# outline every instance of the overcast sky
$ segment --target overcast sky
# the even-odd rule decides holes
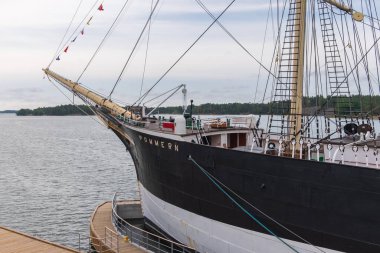
[[[104,11],[96,10],[102,0],[18,0],[16,1],[1,1],[0,30],[0,110],[10,109],[31,108],[71,103],[66,97],[44,77],[41,69],[47,67],[55,55],[58,46],[80,2],[79,10],[59,52],[61,61],[53,61],[50,69],[72,80],[77,80],[107,32],[126,0],[103,0]],[[259,65],[216,24],[209,30],[189,52],[159,83],[151,93],[153,97],[181,84],[187,84],[188,99],[194,99],[196,104],[206,103],[249,102],[260,102],[264,97],[267,102],[270,94],[263,96],[268,72],[261,70],[261,78],[258,83]],[[140,42],[127,67],[125,72],[112,97],[130,103],[134,102],[139,96],[142,83],[142,92],[150,88],[213,21],[198,4],[196,0],[160,0],[151,24],[149,47],[147,51],[148,32],[144,33]],[[127,6],[117,24],[81,79],[81,83],[103,94],[108,95],[116,81],[150,13],[152,0],[129,0]],[[253,56],[259,59],[263,56],[262,63],[268,67],[272,59],[275,38],[276,20],[271,18],[263,51],[263,43],[270,0],[237,0],[219,20]],[[217,17],[232,0],[203,0],[204,5]],[[182,100],[180,92],[164,105],[180,105]],[[148,52],[144,83],[142,79],[146,52]],[[96,7],[85,20],[87,13],[91,10],[91,5]],[[92,15],[93,17],[89,25],[85,24]],[[80,34],[81,28],[85,28],[84,36]],[[66,53],[62,50],[69,45]],[[74,43],[69,42],[78,36]],[[64,94],[71,96],[65,89]],[[257,82],[259,87],[255,95]],[[80,26],[81,20],[86,21]]]
[[[32,108],[70,103],[44,76],[41,69],[47,66],[52,58],[78,5],[81,0],[18,0],[1,2],[2,13],[0,17],[0,57],[1,61],[0,76],[0,110],[9,109]],[[214,26],[183,59],[159,84],[152,94],[157,94],[183,83],[187,84],[189,95],[198,104],[208,102],[248,102],[253,100],[258,67],[246,53],[240,48],[219,28]],[[204,30],[213,20],[192,0],[161,0],[151,27],[150,40],[143,91],[156,82],[160,77]],[[113,32],[80,81],[84,84],[104,94],[109,93],[130,53],[149,14],[151,0],[129,0],[127,7]],[[53,62],[51,69],[73,80],[78,78],[124,3],[124,0],[105,1],[103,13],[94,9],[90,26],[84,25],[86,33],[69,46],[67,53],[61,53],[61,60]],[[250,50],[260,56],[267,9],[266,1],[256,0],[254,4],[247,0],[240,0],[235,3],[220,21]],[[142,40],[113,96],[127,102],[133,102],[140,93],[146,48],[147,32]],[[68,34],[70,36],[96,0],[84,0]],[[224,0],[209,0],[203,2],[216,16],[231,2]],[[178,95],[169,104],[179,104],[182,98]]]

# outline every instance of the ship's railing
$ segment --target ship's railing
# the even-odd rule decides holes
[[[119,251],[119,235],[115,232],[107,227],[105,227],[105,236],[103,240],[104,240],[104,245],[112,251],[118,253]]]
[[[144,123],[138,120],[134,120],[121,115],[119,115],[115,117],[117,118],[117,119],[122,122],[129,125],[143,127],[145,126]]]
[[[80,236],[77,251],[83,253],[119,253],[119,235],[110,229],[106,227],[105,228],[105,237],[101,238],[94,237],[90,236]]]
[[[112,203],[112,222],[119,234],[123,236],[125,240],[129,240],[133,244],[152,252],[163,253],[198,253],[195,249],[168,239],[161,237],[149,232],[139,228],[131,224],[119,216],[117,212],[117,199],[118,193],[115,193]]]
[[[32,236],[38,238],[42,238],[46,239],[47,235],[48,236],[56,238],[60,237],[64,237],[66,241],[70,241],[70,245],[67,245],[68,242],[64,243],[66,247],[71,248],[81,253],[119,253],[119,234],[118,234],[109,228],[105,227],[105,237],[95,237],[72,232],[68,233],[51,233],[45,234],[33,233]],[[55,239],[47,239],[50,240],[54,240]],[[57,243],[62,243],[61,241]],[[95,249],[97,247],[98,251]]]

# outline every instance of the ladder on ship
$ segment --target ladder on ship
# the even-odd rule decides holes
[[[334,115],[337,126],[340,130],[339,133],[341,139],[342,137],[342,127],[349,122],[347,120],[347,115],[352,118],[351,96],[348,83],[338,47],[334,30],[334,27],[331,10],[331,6],[327,5],[324,1],[318,0],[318,5],[322,35],[324,47],[327,80],[330,85],[330,93],[333,109],[334,107]]]
[[[302,0],[291,0],[289,4],[289,12],[285,30],[284,39],[279,60],[279,66],[277,80],[275,87],[273,103],[269,126],[269,133],[274,135],[287,136],[295,136],[297,130],[293,127],[298,117],[302,117],[302,115],[298,115],[291,113],[295,111],[296,103],[296,93],[297,71],[299,64],[299,46],[300,40],[299,33],[301,28],[299,16],[301,15],[301,8],[299,7]],[[273,116],[273,114],[282,115],[280,116]]]

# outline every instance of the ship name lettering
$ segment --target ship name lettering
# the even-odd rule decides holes
[[[178,144],[174,144],[170,142],[161,141],[157,139],[154,139],[139,135],[139,139],[142,141],[151,145],[155,145],[157,147],[161,147],[159,148],[165,149],[172,150],[176,152],[179,152],[179,146]]]

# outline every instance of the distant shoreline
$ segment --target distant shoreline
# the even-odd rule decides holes
[[[15,110],[3,110],[5,111],[0,111],[0,114],[15,114],[19,111]]]
[[[21,109],[15,113],[18,116],[79,116],[94,115],[94,113],[88,106],[84,105],[74,105],[70,104],[68,105],[61,105],[53,107],[42,107],[35,109]]]
[[[286,108],[286,102],[278,103],[272,102],[270,103],[231,103],[215,104],[209,103],[198,105],[193,105],[192,112],[195,115],[246,115],[250,114],[259,115],[267,115],[271,114],[276,115],[282,115],[288,113],[283,109],[284,105]],[[94,112],[86,105],[70,105],[61,105],[53,107],[42,107],[35,109],[7,110],[0,112],[1,113],[16,113],[17,116],[55,116],[94,115]],[[322,97],[303,97],[303,112],[305,116],[307,115],[311,116],[316,114],[321,116],[325,115],[334,117],[335,111],[341,111],[346,108],[339,104],[336,105],[327,103],[327,99]],[[367,112],[368,116],[380,115],[380,106],[375,106],[380,104],[380,96],[364,96],[360,97],[355,95],[350,98],[351,102],[351,111],[363,113]],[[159,107],[153,114],[182,114],[183,110],[182,106],[169,106],[167,107]],[[148,113],[154,108],[146,108],[146,113]],[[187,109],[187,112],[190,112],[190,104]],[[325,105],[325,108],[321,109],[321,105]]]

